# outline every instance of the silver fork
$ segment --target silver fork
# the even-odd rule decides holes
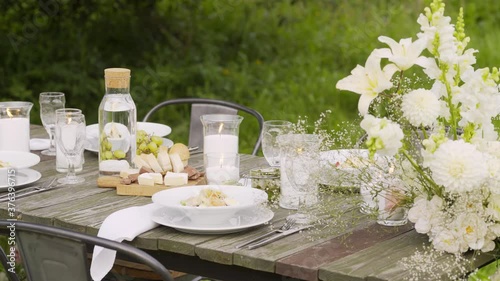
[[[295,224],[295,219],[289,219],[287,218],[285,222],[280,228],[269,232],[255,238],[251,240],[235,246],[235,248],[241,248],[245,246],[249,245],[274,234],[281,233],[286,231],[292,228]]]
[[[4,202],[9,201],[11,197],[14,198],[19,198],[32,194],[48,190],[52,188],[55,181],[56,181],[57,177],[53,177],[50,181],[46,181],[42,186],[29,187],[20,191],[14,193],[14,196],[13,196],[9,194],[11,193],[0,196],[0,202]]]

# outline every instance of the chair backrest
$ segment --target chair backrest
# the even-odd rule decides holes
[[[95,245],[114,250],[150,267],[155,272],[161,276],[164,281],[173,281],[169,271],[158,261],[145,252],[132,246],[101,238],[60,228],[24,222],[19,221],[15,222],[14,230],[6,228],[12,223],[4,220],[0,220],[0,228],[4,233],[7,229],[8,232],[14,231],[23,262],[25,271],[29,281],[87,281],[91,280],[87,256],[87,244],[91,245]]]
[[[235,103],[227,101],[202,98],[181,98],[177,99],[173,99],[161,102],[155,106],[147,113],[143,119],[145,123],[152,115],[161,108],[169,105],[182,104],[191,104],[191,117],[190,121],[189,146],[196,146],[203,147],[203,126],[200,119],[200,116],[206,114],[237,114],[238,111],[243,111],[255,117],[259,125],[259,133],[253,148],[252,155],[256,155],[260,147],[262,135],[264,119],[262,115],[254,109]]]

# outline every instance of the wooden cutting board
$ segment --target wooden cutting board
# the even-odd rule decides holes
[[[174,188],[183,187],[181,186],[170,186],[160,185],[150,186],[135,184],[126,185],[121,183],[121,178],[114,176],[102,176],[97,179],[97,183],[98,187],[107,188],[116,188],[118,196],[119,195],[146,196],[150,197],[155,193],[164,190]],[[189,180],[187,186],[207,184],[204,177],[201,177],[195,180]]]

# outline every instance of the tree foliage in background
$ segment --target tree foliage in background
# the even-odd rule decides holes
[[[132,69],[131,92],[137,106],[139,121],[151,107],[163,100],[179,97],[210,97],[234,101],[251,107],[262,113],[266,119],[285,119],[296,121],[299,116],[309,116],[313,121],[322,112],[328,109],[332,110],[329,125],[333,128],[342,121],[352,120],[357,117],[356,105],[358,96],[337,91],[334,86],[338,79],[345,76],[358,64],[364,64],[369,51],[383,45],[376,40],[379,35],[386,35],[396,39],[415,31],[415,20],[425,5],[425,1],[305,0],[184,0],[133,1],[129,0],[82,0],[78,1],[62,0],[0,1],[0,36],[0,54],[3,64],[0,69],[0,100],[29,100],[37,104],[40,91],[61,91],[67,94],[67,107],[80,107],[86,115],[88,124],[97,122],[97,108],[104,93],[103,70],[108,67],[126,67]],[[479,50],[477,65],[499,65],[500,55],[496,49],[500,41],[500,3],[494,0],[467,1],[447,0],[448,10],[457,13],[460,6],[464,6],[467,34],[473,39],[470,46]],[[173,126],[173,141],[187,142],[188,125],[187,108],[174,108],[160,111],[153,120]],[[241,152],[250,152],[258,124],[244,120],[241,133]],[[39,112],[36,104],[30,117],[34,123],[39,123]]]

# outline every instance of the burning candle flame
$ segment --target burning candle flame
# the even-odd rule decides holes
[[[218,132],[220,135],[223,129],[224,123],[220,123],[219,129]]]
[[[8,109],[7,107],[6,112],[9,117],[9,118],[13,118],[14,115],[11,113],[11,109],[9,107]]]

